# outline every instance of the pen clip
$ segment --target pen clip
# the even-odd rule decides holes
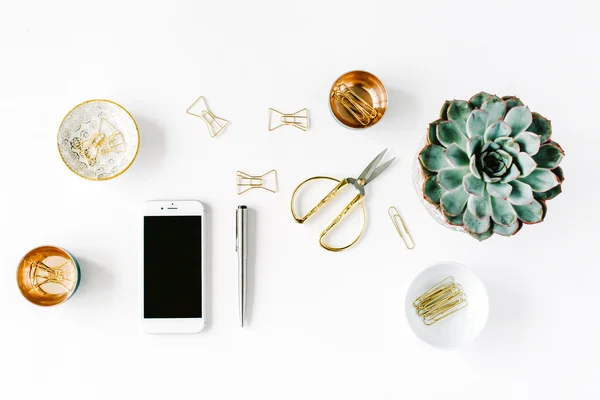
[[[238,252],[239,250],[239,231],[238,233],[239,227],[239,221],[238,217],[239,209],[236,209],[236,236],[235,251]]]

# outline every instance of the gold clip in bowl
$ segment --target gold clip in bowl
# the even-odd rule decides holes
[[[54,246],[42,246],[32,250],[23,257],[19,264],[17,272],[17,282],[22,295],[31,303],[42,306],[53,306],[63,303],[73,295],[78,287],[80,279],[80,269],[77,260],[65,250]]]
[[[433,286],[420,296],[413,302],[413,306],[417,314],[422,317],[425,325],[430,326],[468,306],[466,294],[462,290],[462,286],[456,283],[453,277],[449,276]]]
[[[140,145],[140,134],[137,124],[130,113],[120,105],[110,100],[97,99],[86,101],[74,107],[65,117],[60,126],[57,137],[58,150],[65,165],[74,173],[86,179],[99,181],[112,179],[124,173],[133,163],[136,158]]]
[[[370,127],[376,124],[383,116],[387,108],[388,100],[388,94],[384,85],[377,77],[370,73],[363,71],[351,71],[344,74],[335,81],[331,88],[329,98],[329,106],[332,114],[339,123],[348,128],[355,129],[361,129]]]
[[[114,126],[104,119],[101,118],[98,132],[88,139],[83,141],[76,142],[73,147],[80,151],[81,155],[86,159],[91,167],[95,167],[98,163],[100,157],[113,153],[121,153],[126,151],[126,146],[123,134],[117,130]],[[105,124],[110,127],[110,136],[106,133],[107,131],[104,127]]]

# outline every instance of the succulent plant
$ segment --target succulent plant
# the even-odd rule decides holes
[[[480,240],[488,239],[495,233],[505,236],[511,236],[518,232],[523,224],[534,224],[543,221],[547,210],[545,202],[561,193],[561,184],[565,178],[559,165],[564,155],[562,148],[551,140],[551,122],[537,113],[533,113],[516,96],[499,97],[482,92],[467,101],[446,101],[441,110],[440,118],[429,125],[426,145],[419,154],[418,159],[426,178],[423,185],[423,196],[429,202],[437,206],[449,224],[463,227],[471,235]]]

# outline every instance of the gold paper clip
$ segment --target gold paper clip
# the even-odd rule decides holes
[[[365,126],[369,124],[378,114],[377,110],[344,84],[343,83],[334,89],[332,95],[336,101],[337,101],[361,124]]]
[[[428,326],[433,324],[459,311],[467,306],[467,296],[462,290],[462,286],[454,282],[454,277],[447,277],[426,291],[413,302],[413,306],[418,315],[423,318],[424,324]]]
[[[103,119],[101,119],[98,131],[88,139],[82,142],[76,142],[74,145],[87,160],[90,166],[95,166],[101,156],[103,156],[113,152],[122,152],[126,151],[125,139],[121,132],[117,131],[115,127],[107,121]],[[102,131],[103,123],[105,123],[111,128],[112,132],[109,137],[105,132]]]
[[[285,114],[269,107],[269,125],[268,130],[272,131],[284,125],[290,125],[304,131],[307,131],[309,127],[309,111],[305,108],[296,112],[292,114]],[[280,116],[278,125],[272,127],[272,121],[273,113]]]
[[[253,176],[237,170],[236,177],[237,195],[241,194],[251,189],[257,188],[261,188],[269,191],[273,193],[276,193],[278,189],[277,173],[275,169],[273,169],[260,176]],[[271,188],[266,185],[266,177],[271,174],[275,175],[274,176],[274,188]]]
[[[398,233],[404,242],[408,250],[414,249],[415,245],[411,235],[407,229],[401,216],[398,210],[394,205],[388,208],[388,213]]]
[[[67,278],[71,270],[66,266],[72,261],[67,260],[59,266],[53,267],[48,267],[45,263],[40,261],[31,263],[30,278],[33,290],[39,289],[43,294],[48,294],[43,287],[44,285],[51,284],[59,285],[69,293],[72,289],[66,284],[71,284],[72,281]]]
[[[229,122],[222,118],[215,116],[209,109],[203,96],[200,96],[185,112],[189,114],[201,118],[206,124],[210,133],[211,137],[215,137],[218,135],[228,126]],[[194,112],[190,111],[199,103],[201,108],[199,113]]]

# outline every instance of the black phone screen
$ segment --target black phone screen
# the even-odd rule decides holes
[[[143,277],[144,291],[143,312],[144,318],[202,318],[202,216],[144,216],[144,256]]]

